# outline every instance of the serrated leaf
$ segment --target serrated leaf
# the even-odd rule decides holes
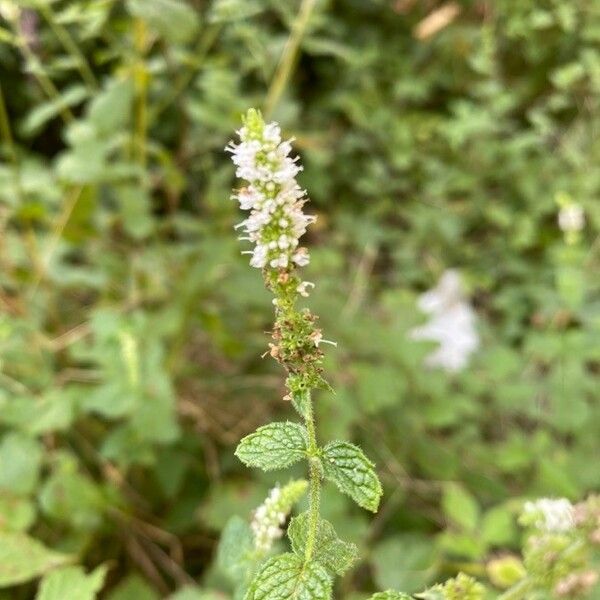
[[[256,467],[266,470],[273,470],[287,467],[301,459],[305,456],[306,446],[306,431],[304,427],[298,424],[289,422],[279,422],[263,426],[241,440],[235,452],[236,456],[247,466]]]
[[[324,566],[315,561],[305,565],[303,559],[294,554],[286,553],[272,558],[265,563],[253,580],[244,600],[330,600],[332,589],[332,580]]]
[[[26,535],[17,533],[0,532],[0,588],[24,583],[70,561],[73,557],[50,550],[36,540]]]
[[[324,447],[322,461],[325,478],[333,482],[341,492],[347,494],[360,506],[373,512],[377,511],[382,493],[382,488],[373,464],[364,454],[360,448],[348,442],[333,442]]]
[[[248,523],[238,516],[233,516],[227,523],[220,537],[217,553],[217,564],[224,571],[235,577],[241,577],[246,571],[248,567],[247,558],[253,547],[253,535]]]
[[[307,412],[307,408],[311,401],[310,398],[309,392],[302,390],[304,391],[292,392],[291,397],[293,406],[302,417],[306,419]]]
[[[411,597],[406,594],[398,592],[392,590],[388,590],[383,592],[379,592],[370,597],[369,600],[411,600]]]
[[[68,566],[54,571],[45,576],[42,580],[36,596],[36,600],[63,600],[67,598],[70,600],[94,600],[97,594],[103,586],[107,570],[107,566],[101,566],[88,575],[86,575],[83,569],[77,566]]]
[[[345,542],[339,539],[332,524],[321,518],[318,523],[313,556],[315,560],[323,564],[330,572],[341,575],[349,569],[358,557],[358,549],[355,544]],[[305,512],[292,519],[288,531],[288,535],[295,553],[303,558],[305,552],[308,533],[309,512]]]

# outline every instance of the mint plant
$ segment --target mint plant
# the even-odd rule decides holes
[[[383,492],[373,464],[357,446],[345,441],[318,443],[312,390],[331,388],[323,376],[321,344],[327,343],[310,309],[298,307],[299,299],[307,297],[314,284],[301,278],[300,271],[311,259],[299,240],[316,218],[302,212],[308,197],[295,178],[302,168],[291,155],[291,140],[282,142],[280,126],[264,121],[261,113],[251,108],[244,117],[238,143],[231,142],[226,149],[232,156],[237,175],[247,183],[232,195],[250,215],[235,227],[244,231],[241,240],[251,242],[250,266],[261,269],[266,286],[273,294],[275,319],[268,353],[286,369],[287,396],[304,423],[287,421],[266,424],[242,439],[234,453],[245,465],[268,471],[285,468],[304,460],[308,465],[309,510],[291,519],[287,532],[292,551],[269,557],[273,541],[279,538],[287,515],[304,490],[306,482],[292,482],[283,488],[276,487],[255,514],[251,525],[236,517],[228,523],[220,543],[219,564],[241,581],[236,596],[245,600],[329,600],[332,596],[334,577],[347,571],[357,558],[357,546],[339,539],[332,525],[319,515],[322,482],[330,482],[364,509],[376,512]],[[530,528],[522,561],[513,555],[490,561],[490,578],[503,589],[501,600],[516,600],[536,597],[578,597],[592,589],[598,581],[594,569],[590,570],[591,545],[597,544],[597,500],[590,500],[577,510],[566,500],[543,499],[525,506],[522,523]],[[375,593],[370,600],[484,600],[490,591],[479,581],[461,572],[455,577],[412,596],[393,590]]]
[[[344,441],[333,441],[323,446],[318,443],[311,392],[316,389],[330,389],[323,376],[321,344],[327,343],[316,323],[318,318],[307,308],[298,308],[300,297],[307,297],[314,283],[302,280],[298,270],[309,263],[309,253],[298,241],[316,217],[303,213],[303,207],[307,201],[306,192],[297,184],[296,175],[303,169],[291,155],[291,141],[282,141],[280,127],[275,123],[265,123],[260,112],[252,109],[247,112],[239,132],[240,143],[231,142],[226,149],[232,156],[237,175],[248,183],[233,194],[242,209],[251,212],[237,227],[245,233],[240,239],[255,244],[248,252],[251,266],[262,269],[265,284],[274,295],[275,319],[269,353],[287,372],[285,399],[290,400],[304,422],[269,423],[241,440],[235,454],[245,465],[266,470],[282,469],[302,460],[307,461],[309,478],[309,510],[291,521],[288,531],[292,551],[272,557],[263,564],[251,581],[245,595],[245,600],[273,600],[295,598],[306,600],[326,600],[331,598],[334,576],[344,573],[356,559],[357,547],[339,539],[332,525],[320,517],[321,486],[324,480],[332,483],[366,510],[377,512],[383,490],[373,465],[359,447]]]

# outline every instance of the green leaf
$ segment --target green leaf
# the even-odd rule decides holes
[[[127,124],[130,116],[133,97],[133,85],[131,79],[125,79],[121,80],[109,80],[102,91],[96,95],[89,105],[87,116],[99,132],[104,133],[114,133]]]
[[[253,547],[253,535],[248,523],[240,517],[236,515],[231,518],[227,523],[220,537],[217,553],[217,564],[224,571],[231,574],[232,576],[241,578],[248,567],[248,557]]]
[[[358,550],[355,544],[345,542],[339,539],[331,523],[321,518],[318,523],[313,555],[314,559],[322,564],[332,573],[341,575],[349,569],[358,557]],[[307,511],[292,519],[288,531],[288,535],[290,539],[293,551],[301,557],[304,556],[307,540],[309,516]]]
[[[0,399],[0,420],[12,427],[20,429],[32,435],[38,435],[44,433],[56,431],[63,431],[69,427],[74,417],[74,404],[72,396],[62,389],[52,389],[37,397],[29,396]]]
[[[407,534],[392,537],[377,545],[372,555],[372,563],[374,567],[374,577],[378,587],[385,589],[389,588],[404,590],[411,593],[421,590],[426,586],[435,570],[435,554],[433,542],[425,536],[413,534]]]
[[[330,600],[332,591],[332,580],[324,566],[315,561],[305,565],[303,559],[294,554],[286,553],[272,558],[266,562],[255,577],[246,595],[244,600]]]
[[[460,485],[454,483],[450,483],[445,486],[442,498],[442,507],[444,512],[451,522],[466,530],[473,531],[477,526],[480,516],[480,509],[474,497]]]
[[[24,534],[16,533],[0,532],[0,588],[24,583],[72,560],[71,556],[59,553],[49,549],[36,540]]]
[[[299,414],[305,419],[307,415],[307,408],[311,401],[310,396],[310,392],[304,390],[299,391],[295,391],[291,393],[292,404]]]
[[[243,20],[253,16],[265,10],[267,8],[254,0],[215,0],[211,7],[209,18],[210,22],[227,22]]]
[[[120,582],[118,586],[109,594],[107,600],[159,600],[159,596],[143,578],[136,574],[130,575]]]
[[[0,530],[19,531],[23,531],[29,528],[35,520],[36,514],[35,504],[26,498],[10,495],[5,493],[0,495]]]
[[[217,600],[222,599],[222,595],[215,593],[193,586],[185,586],[167,598],[170,600]]]
[[[382,488],[373,464],[364,454],[361,449],[351,443],[338,441],[328,444],[323,451],[323,467],[325,477],[336,485],[341,492],[347,494],[358,504],[362,507],[373,512],[377,511],[382,493]]]
[[[142,19],[147,22],[149,26],[168,41],[174,43],[185,43],[189,41],[196,35],[199,25],[198,13],[192,7],[182,0],[128,0],[127,7],[130,13],[134,16]]]
[[[304,427],[298,424],[289,422],[277,422],[261,427],[255,432],[242,439],[235,452],[236,456],[247,466],[256,467],[266,470],[280,469],[287,467],[301,459],[305,456],[307,435]]]
[[[370,597],[369,600],[411,600],[411,597],[406,594],[398,592],[392,590],[388,590],[383,592],[379,592]]]
[[[68,566],[63,568],[55,570],[44,577],[41,582],[36,596],[36,600],[64,600],[67,598],[70,600],[94,600],[97,594],[103,586],[107,570],[107,566],[101,566],[88,575],[86,575],[83,569],[77,566]]]
[[[87,97],[89,93],[85,86],[77,84],[67,88],[67,89],[54,99],[37,105],[27,116],[22,126],[24,135],[33,135],[49,121],[59,115],[66,108],[71,107],[80,103]]]
[[[33,491],[37,484],[42,457],[42,448],[36,440],[20,433],[13,432],[4,436],[0,444],[0,490],[6,490],[16,494],[27,494]]]
[[[103,520],[103,513],[106,503],[101,488],[89,477],[75,470],[78,466],[69,458],[56,467],[53,473],[48,477],[39,493],[39,503],[43,512],[53,520],[70,524],[79,531],[84,530],[88,531],[93,530],[100,526]]]
[[[496,545],[502,545],[509,544],[516,538],[516,531],[514,515],[507,506],[498,506],[489,510],[482,519],[480,532],[482,537],[486,543]]]

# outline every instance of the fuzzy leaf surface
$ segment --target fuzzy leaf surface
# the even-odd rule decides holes
[[[411,597],[409,595],[391,590],[388,590],[383,592],[379,592],[370,597],[369,600],[411,600]]]
[[[337,441],[329,444],[324,448],[322,461],[325,478],[333,482],[341,492],[347,494],[360,506],[373,512],[377,511],[382,493],[382,488],[372,462],[366,457],[361,449],[348,442]]]
[[[288,467],[305,456],[306,446],[306,431],[304,427],[298,424],[289,422],[276,422],[261,427],[241,440],[235,452],[236,456],[247,466],[260,468],[266,471]]]
[[[324,565],[330,572],[341,575],[349,569],[358,557],[358,550],[355,544],[345,542],[339,539],[332,524],[324,519],[319,519],[314,549],[314,559]],[[303,558],[306,548],[309,518],[309,512],[305,512],[292,519],[288,531],[288,535],[295,553]]]
[[[330,600],[332,591],[332,580],[325,567],[319,563],[314,561],[305,566],[303,559],[294,554],[286,553],[272,558],[266,562],[255,577],[246,595],[244,600]]]

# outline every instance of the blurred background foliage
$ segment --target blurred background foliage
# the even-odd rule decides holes
[[[360,544],[364,560],[338,587],[338,597],[359,598],[376,588],[419,589],[460,569],[485,577],[485,560],[500,548],[519,548],[514,518],[520,498],[544,495],[578,498],[598,486],[600,333],[599,261],[600,189],[600,4],[592,0],[301,0],[3,0],[0,4],[0,227],[0,557],[0,598],[33,598],[36,577],[73,554],[86,569],[108,565],[104,597],[114,600],[226,598],[230,584],[212,563],[220,530],[231,515],[249,516],[278,477],[247,472],[232,456],[238,438],[271,419],[290,417],[290,406],[281,401],[283,375],[272,360],[262,359],[273,310],[258,273],[247,266],[231,226],[241,220],[230,194],[234,171],[223,149],[247,106],[261,107],[294,137],[306,169],[301,178],[319,218],[307,238],[313,259],[306,276],[318,284],[310,300],[327,336],[340,344],[327,352],[329,377],[338,392],[317,398],[321,436],[358,440],[377,463],[386,494],[378,516],[367,518],[339,495],[325,491],[323,510],[342,536]],[[431,345],[409,339],[408,331],[423,320],[415,301],[448,268],[460,269],[478,317],[481,346],[468,368],[456,375],[422,367]],[[567,244],[557,224],[557,194],[583,206],[587,223],[578,243]],[[93,593],[103,573],[96,571],[85,582]],[[71,582],[83,575],[74,567],[62,574]]]

